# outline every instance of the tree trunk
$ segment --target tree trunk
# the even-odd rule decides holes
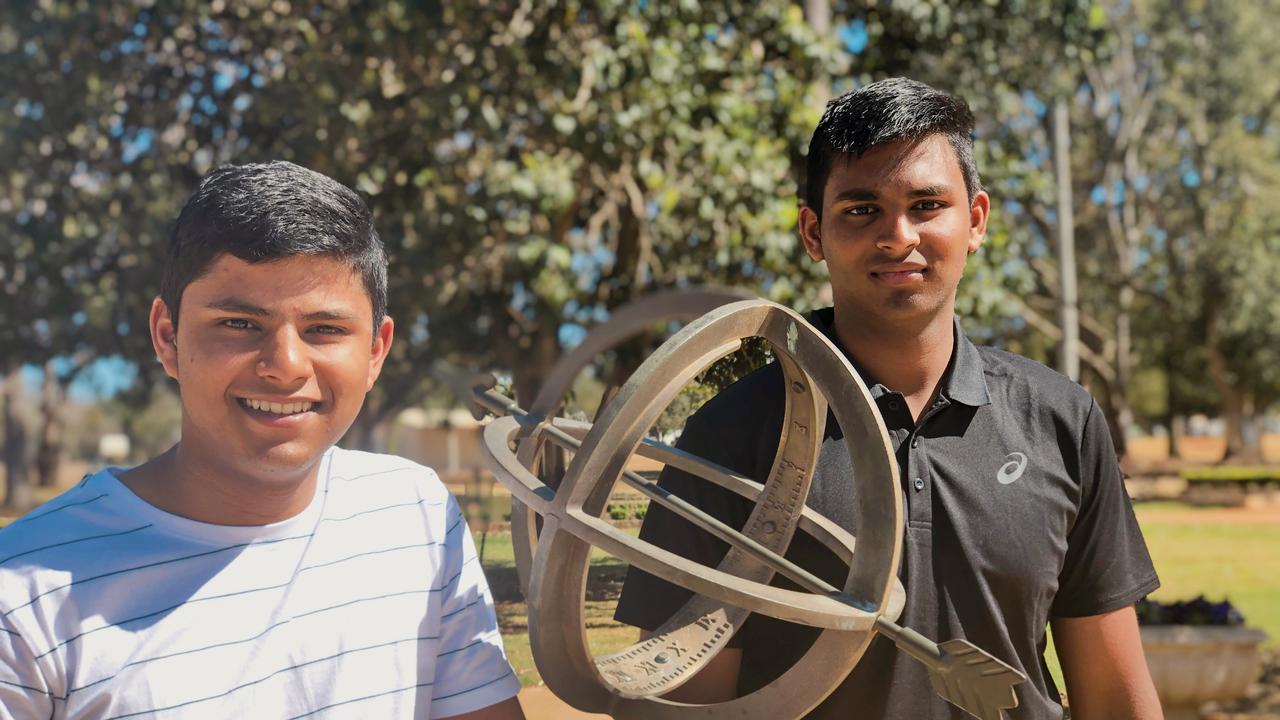
[[[1251,392],[1244,392],[1243,399],[1241,430],[1241,452],[1239,458],[1242,462],[1259,463],[1263,462],[1261,443],[1261,429],[1257,409],[1259,405],[1256,400],[1256,396]]]
[[[63,450],[65,418],[63,414],[65,397],[64,389],[51,360],[45,362],[41,404],[41,425],[36,461],[38,481],[41,487],[51,487],[56,484]]]
[[[1234,383],[1229,371],[1227,360],[1217,345],[1218,338],[1216,334],[1219,310],[1216,288],[1210,283],[1206,289],[1205,315],[1206,339],[1209,373],[1220,398],[1221,413],[1225,424],[1224,430],[1226,445],[1224,461],[1239,462],[1251,462],[1260,459],[1261,453],[1257,442],[1253,448],[1246,441],[1246,416],[1252,414],[1252,399],[1248,392]]]
[[[378,439],[376,431],[380,415],[377,408],[366,404],[342,439],[342,445],[347,448],[372,452],[381,452],[385,451]]]
[[[1174,379],[1174,367],[1170,349],[1166,348],[1164,355],[1164,368],[1166,380],[1166,414],[1165,423],[1169,436],[1169,459],[1178,459],[1180,455],[1180,446],[1179,442],[1185,422],[1182,412],[1181,399],[1177,391],[1177,384]]]
[[[529,407],[533,402],[543,382],[558,358],[560,347],[555,330],[551,329],[537,334],[529,338],[529,347],[523,351],[521,358],[512,365],[513,388],[518,404],[522,407]]]
[[[3,383],[4,409],[3,438],[4,442],[3,457],[6,473],[6,506],[19,512],[24,512],[32,506],[31,488],[28,482],[28,467],[26,449],[26,430],[17,412],[17,402],[21,392],[21,383],[19,371],[14,370]]]
[[[827,38],[831,33],[831,18],[832,12],[830,0],[804,0],[804,8],[806,19],[815,34],[821,39]],[[814,80],[814,90],[820,105],[825,106],[831,95],[830,79],[824,74]]]
[[[1243,429],[1244,407],[1244,397],[1225,377],[1225,370],[1217,366],[1223,363],[1213,361],[1214,356],[1220,354],[1215,350],[1210,348],[1210,370],[1221,399],[1221,411],[1224,422],[1224,432],[1226,443],[1225,461],[1235,461],[1241,459],[1244,454]]]
[[[1110,403],[1113,410],[1113,422],[1112,433],[1115,440],[1117,455],[1123,457],[1127,451],[1127,430],[1133,423],[1133,412],[1128,400],[1127,393],[1132,367],[1132,349],[1131,316],[1134,293],[1133,287],[1126,285],[1119,290],[1119,305],[1116,318],[1116,337],[1115,378],[1110,388]]]

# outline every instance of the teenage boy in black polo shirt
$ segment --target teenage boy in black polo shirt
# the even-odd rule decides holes
[[[814,313],[810,319],[846,352],[874,396],[898,452],[906,514],[902,576],[908,600],[900,622],[934,639],[966,638],[1027,675],[1011,718],[1062,718],[1058,691],[1044,663],[1046,625],[1051,624],[1075,718],[1159,718],[1161,713],[1142,653],[1133,604],[1159,585],[1125,491],[1105,421],[1095,401],[1080,387],[1032,360],[970,343],[954,318],[955,293],[967,260],[983,243],[990,202],[980,184],[972,155],[973,118],[964,102],[915,81],[891,78],[832,100],[811,140],[801,234],[810,259],[828,264],[835,307]],[[771,466],[784,410],[780,372],[774,363],[727,389],[688,420],[680,447],[763,481]],[[959,718],[965,715],[932,692],[925,667],[878,637],[846,681],[809,718]],[[816,637],[817,631],[754,614],[713,664],[669,697],[698,703],[724,700],[764,686],[791,665]],[[852,531],[855,483],[840,429],[830,417],[808,504]],[[621,621],[655,630],[690,594],[632,567],[616,615]],[[641,537],[713,566],[723,557],[727,546],[658,506],[651,507]],[[670,468],[661,483],[740,528],[751,510],[745,500]],[[840,586],[846,570],[829,551],[799,532],[787,556]]]

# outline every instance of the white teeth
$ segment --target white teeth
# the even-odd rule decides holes
[[[286,415],[309,411],[314,404],[310,402],[284,403],[271,402],[245,398],[243,401],[245,405],[251,409],[267,412],[275,414]]]

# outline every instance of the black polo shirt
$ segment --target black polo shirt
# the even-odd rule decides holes
[[[1160,585],[1124,488],[1104,416],[1092,397],[1076,383],[1034,361],[996,349],[974,347],[956,324],[954,352],[936,402],[914,422],[903,396],[858,370],[871,391],[895,447],[901,473],[905,520],[902,576],[907,602],[899,622],[937,641],[964,637],[1022,672],[1029,680],[1018,687],[1016,718],[1061,718],[1059,694],[1043,660],[1049,617],[1097,615],[1132,604]],[[716,396],[688,420],[678,447],[765,482],[776,452],[784,408],[782,373],[776,363],[756,371]],[[845,682],[808,717],[932,719],[968,717],[933,693],[925,667],[878,636]],[[744,652],[738,690],[744,694],[767,684],[793,664],[817,637],[817,630],[753,614],[734,639]],[[807,505],[853,532],[857,489],[841,429],[830,415]],[[691,593],[631,567],[616,613],[617,620],[653,631],[675,612]],[[643,539],[711,566],[728,551],[724,543],[653,503],[640,533]],[[695,477],[668,467],[659,482],[736,527],[744,527],[751,503]],[[828,549],[798,531],[786,557],[842,587],[847,569]],[[808,318],[835,342],[830,308]],[[773,584],[795,588],[780,576]]]

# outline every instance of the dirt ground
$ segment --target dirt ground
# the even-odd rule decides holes
[[[1202,720],[1280,720],[1280,652],[1265,653],[1263,671],[1259,681],[1252,686],[1244,698],[1225,704],[1211,704],[1202,709]],[[524,688],[519,695],[520,701],[528,720],[603,720],[607,715],[582,713],[568,706],[544,686]]]
[[[608,715],[583,713],[572,708],[557,697],[545,686],[523,688],[519,695],[519,700],[526,716],[527,720],[597,720],[608,719]]]
[[[1222,507],[1198,509],[1162,508],[1142,511],[1142,520],[1147,521],[1169,523],[1196,523],[1255,524],[1280,524],[1280,506],[1270,505],[1258,507]],[[1141,511],[1139,504],[1137,508]]]

